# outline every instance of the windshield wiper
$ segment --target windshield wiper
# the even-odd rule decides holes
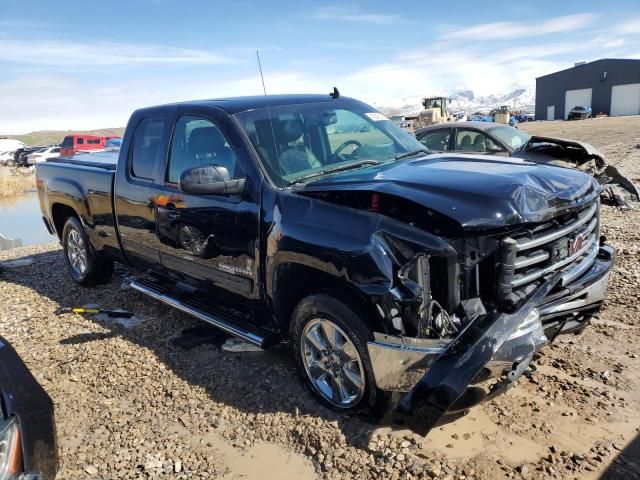
[[[362,166],[369,165],[377,165],[383,162],[371,159],[365,159],[352,163],[332,168],[328,168],[320,171],[300,178],[290,182],[290,185],[301,183],[303,183],[308,180],[314,178],[332,173],[354,169]]]
[[[394,160],[398,160],[411,157],[423,153],[428,154],[432,153],[432,151],[426,148],[415,150],[412,151],[397,155],[394,158]]]

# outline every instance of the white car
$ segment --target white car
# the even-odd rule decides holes
[[[14,158],[14,152],[12,151],[0,151],[0,165],[12,165]]]
[[[33,153],[27,157],[27,162],[29,165],[33,165],[37,163],[42,162],[49,158],[54,158],[60,156],[60,147],[48,147],[37,151]]]

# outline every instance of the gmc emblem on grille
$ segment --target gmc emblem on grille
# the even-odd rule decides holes
[[[587,233],[582,233],[575,236],[569,243],[569,255],[574,255],[584,247],[586,243],[587,237]]]

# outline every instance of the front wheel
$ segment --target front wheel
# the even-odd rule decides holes
[[[76,217],[72,217],[67,220],[64,226],[62,237],[62,241],[66,266],[71,276],[76,283],[86,287],[102,284],[108,282],[112,275],[114,266],[113,261],[100,257],[92,246],[88,237],[80,221]]]
[[[369,331],[352,309],[342,302],[328,295],[312,295],[302,300],[295,309],[292,320],[292,334],[295,354],[299,372],[303,380],[315,395],[328,407],[338,411],[359,412],[375,420],[385,410],[389,395],[377,388],[367,349],[367,342],[371,335]]]

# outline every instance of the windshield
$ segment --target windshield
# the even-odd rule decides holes
[[[354,168],[374,163],[394,160],[396,156],[419,150],[424,151],[425,147],[412,136],[372,108],[356,101],[337,101],[270,107],[270,114],[266,107],[236,114],[259,155],[264,166],[275,183],[280,186],[286,186],[304,178],[322,174],[329,170]]]
[[[504,126],[500,126],[489,129],[488,131],[512,149],[517,150],[521,148],[530,140],[531,136],[525,132],[515,128]]]

